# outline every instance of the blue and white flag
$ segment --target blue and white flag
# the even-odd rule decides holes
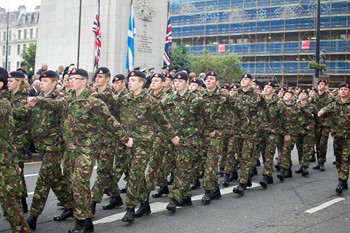
[[[130,10],[130,14],[128,26],[128,47],[126,61],[126,69],[130,71],[134,69],[134,56],[135,52],[134,47],[134,38],[136,34],[135,21],[134,22],[133,7],[133,3],[131,2]]]

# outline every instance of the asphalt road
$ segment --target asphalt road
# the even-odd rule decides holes
[[[175,214],[168,213],[165,209],[168,200],[166,196],[158,199],[150,198],[152,211],[150,215],[137,219],[131,225],[120,221],[125,212],[125,206],[120,207],[113,210],[102,210],[103,203],[97,205],[97,212],[94,218],[95,232],[104,232],[143,233],[147,232],[156,233],[164,233],[181,232],[185,233],[202,232],[208,233],[217,232],[257,232],[261,233],[300,232],[337,233],[350,232],[350,192],[346,191],[341,195],[336,194],[337,176],[336,168],[332,163],[334,159],[332,142],[330,139],[325,173],[311,169],[316,163],[311,163],[309,177],[303,177],[299,174],[294,174],[293,178],[287,179],[281,184],[274,173],[275,183],[268,186],[268,190],[263,190],[258,183],[261,178],[262,167],[258,167],[259,174],[253,178],[253,187],[247,190],[244,196],[240,197],[232,193],[232,188],[238,184],[233,182],[229,188],[221,188],[222,196],[221,200],[213,200],[209,206],[203,206],[200,201],[203,194],[203,189],[195,190],[193,194],[193,207],[178,208]],[[64,222],[54,222],[53,217],[61,211],[56,205],[57,199],[51,191],[44,211],[38,220],[37,233],[48,232],[66,232],[74,226],[74,219],[69,219]],[[25,172],[29,195],[27,202],[31,203],[40,162],[28,162],[25,166]],[[10,232],[9,224],[0,216],[0,232]],[[298,168],[296,149],[293,149],[293,171]],[[109,197],[105,196],[103,202],[108,202]],[[120,187],[124,187],[124,182],[120,181]],[[96,176],[95,172],[91,180],[93,181]],[[121,196],[125,201],[125,194]]]

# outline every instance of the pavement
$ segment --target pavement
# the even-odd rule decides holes
[[[207,206],[202,205],[200,200],[203,194],[203,188],[193,191],[193,206],[178,208],[175,214],[168,212],[165,208],[168,201],[168,197],[154,198],[150,199],[152,214],[135,220],[134,224],[128,224],[119,220],[125,215],[125,206],[110,210],[102,210],[102,205],[109,200],[105,195],[103,202],[97,205],[97,211],[94,218],[95,232],[104,232],[143,233],[147,232],[156,233],[165,233],[179,232],[188,233],[199,232],[203,233],[221,232],[236,233],[250,232],[263,233],[298,232],[337,233],[350,232],[350,191],[346,190],[342,195],[336,194],[335,190],[337,183],[337,172],[335,166],[331,163],[334,162],[332,140],[329,140],[326,171],[322,172],[311,169],[317,163],[311,163],[309,170],[310,174],[307,178],[294,173],[293,178],[287,179],[281,184],[274,173],[274,179],[275,183],[268,186],[266,190],[262,189],[258,182],[262,179],[262,167],[258,167],[258,175],[253,177],[253,186],[246,190],[244,197],[240,197],[232,193],[232,189],[238,182],[232,182],[230,186],[226,188],[221,187],[222,199],[214,200]],[[64,222],[53,222],[54,215],[59,214],[62,210],[56,206],[57,202],[55,195],[51,192],[46,204],[44,211],[38,220],[37,233],[46,232],[66,232],[74,226],[74,218],[69,219]],[[29,196],[27,200],[30,205],[40,164],[38,155],[33,155],[32,159],[25,162],[25,173]],[[0,232],[10,232],[9,224],[0,216]],[[298,168],[297,152],[293,149],[293,171]],[[91,186],[97,174],[95,169],[91,181]],[[122,188],[126,184],[122,179],[119,184]],[[121,194],[124,201],[126,194]]]

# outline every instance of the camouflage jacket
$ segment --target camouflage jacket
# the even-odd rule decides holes
[[[236,95],[234,95],[234,106],[235,116],[237,117],[237,121],[239,125],[239,134],[243,137],[249,137],[254,135],[256,136],[261,130],[263,126],[263,122],[266,121],[267,107],[266,102],[262,95],[258,93],[251,87],[245,93],[242,88],[239,89]]]
[[[318,112],[316,106],[308,101],[304,104],[301,103],[301,101],[297,101],[297,107],[301,108],[300,109],[300,115],[298,116],[299,120],[299,127],[300,125],[299,131],[298,133],[302,135],[305,134],[310,131],[314,132],[315,130],[316,122],[317,118],[317,114]]]
[[[28,93],[25,89],[21,89],[15,93],[16,94],[10,95],[10,99],[9,99],[13,107],[13,116],[15,121],[14,138],[14,143],[16,147],[20,148],[29,144],[30,138],[30,122],[29,122],[31,110],[25,108],[25,106],[27,102]],[[18,152],[21,153],[21,151]]]
[[[155,134],[154,125],[157,125],[162,132],[169,140],[176,136],[174,131],[169,121],[165,117],[163,112],[159,104],[148,92],[144,88],[141,93],[136,96],[132,93],[131,93],[125,98],[120,102],[121,123],[126,127],[128,136],[133,138],[135,143],[142,142],[150,143],[154,140]]]
[[[9,100],[10,98],[10,92],[7,90],[1,90],[0,93],[0,98],[6,99]]]
[[[207,133],[217,131],[222,135],[217,135],[222,137],[223,130],[227,123],[227,119],[226,115],[229,110],[232,106],[230,102],[230,97],[224,93],[223,94],[218,86],[212,93],[208,91],[204,93],[202,97],[203,101],[203,115],[205,119],[205,130]]]
[[[304,118],[299,118],[300,114],[301,111],[300,106],[297,105],[295,101],[292,101],[291,104],[286,104],[288,103],[283,102],[284,108],[283,119],[282,123],[283,135],[286,135],[297,136],[300,130],[300,125],[306,124],[303,122]]]
[[[102,100],[105,103],[112,114],[114,116],[116,115],[115,111],[116,111],[115,107],[117,103],[116,104],[116,100],[112,87],[108,85],[106,89],[102,92],[98,92],[98,90],[97,88],[94,90],[96,94],[95,98]]]
[[[167,119],[171,122],[177,136],[178,136],[182,139],[194,138],[197,137],[200,129],[200,125],[202,121],[202,100],[195,94],[193,92],[192,94],[188,88],[183,96],[180,96],[177,91],[170,95],[166,98],[161,101],[161,106]]]
[[[111,132],[114,138],[124,143],[128,143],[128,138],[120,123],[115,119],[108,109],[105,103],[95,97],[91,96],[87,88],[77,97],[73,90],[68,96],[63,99],[54,100],[45,98],[38,98],[38,102],[37,105],[42,108],[53,109],[61,109],[62,113],[63,129],[63,136],[66,146],[75,150],[80,150],[86,153],[97,152],[100,148],[104,138],[108,132]]]
[[[328,92],[324,92],[323,94],[318,96],[317,100],[315,103],[316,106],[318,111],[325,107],[334,101],[336,99]],[[326,116],[328,117],[323,117],[318,120],[318,123],[322,126],[330,127],[332,124],[332,119],[329,118],[331,117]]]
[[[282,123],[284,119],[284,113],[285,113],[284,109],[284,105],[282,101],[276,96],[278,95],[273,95],[272,99],[269,100],[265,98],[265,100],[267,104],[267,114],[268,116],[266,121],[265,122],[265,132],[269,133],[270,134],[282,134]]]
[[[34,142],[39,151],[46,152],[59,152],[59,151],[63,152],[64,148],[64,143],[62,135],[61,126],[60,109],[49,110],[47,109],[41,109],[38,107],[34,107],[32,110],[32,115],[30,123],[31,123],[31,134]],[[46,98],[55,99],[60,98],[60,90],[59,92],[56,87],[49,95],[45,97]],[[44,98],[42,93],[40,96]]]
[[[121,103],[128,97],[129,93],[128,89],[126,88],[125,87],[119,95],[116,91],[114,97],[116,104],[113,111],[115,115],[115,118],[120,122],[121,122],[121,118],[120,109]]]
[[[168,96],[169,95],[165,92],[164,87],[161,91],[156,94],[152,90],[149,92],[152,97],[158,101],[156,102],[160,102]]]
[[[324,114],[325,117],[330,116],[332,120],[333,124],[333,126],[331,129],[332,135],[336,138],[341,138],[350,139],[350,135],[349,131],[350,125],[350,98],[348,98],[346,102],[342,102],[340,98],[338,96],[335,101],[323,108]]]

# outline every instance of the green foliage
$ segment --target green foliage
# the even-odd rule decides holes
[[[174,68],[177,71],[186,70],[187,72],[191,72],[192,66],[192,60],[191,56],[187,51],[185,45],[181,44],[170,50],[169,55],[171,62],[169,69],[170,67],[170,69]]]
[[[231,83],[238,82],[240,78],[244,71],[241,65],[241,59],[235,53],[225,54],[213,53],[209,53],[205,51],[204,55],[200,56],[193,56],[193,72],[198,74],[202,72],[207,72],[212,70],[217,72],[219,74],[219,78],[222,82],[226,82]]]
[[[308,64],[308,68],[311,69],[319,69],[321,71],[327,71],[327,66],[324,64],[318,64],[314,61],[312,61]]]
[[[33,67],[34,69],[35,65],[36,51],[36,44],[32,43],[30,43],[26,50],[23,50],[21,55],[23,59],[23,60],[28,62],[28,68]]]

